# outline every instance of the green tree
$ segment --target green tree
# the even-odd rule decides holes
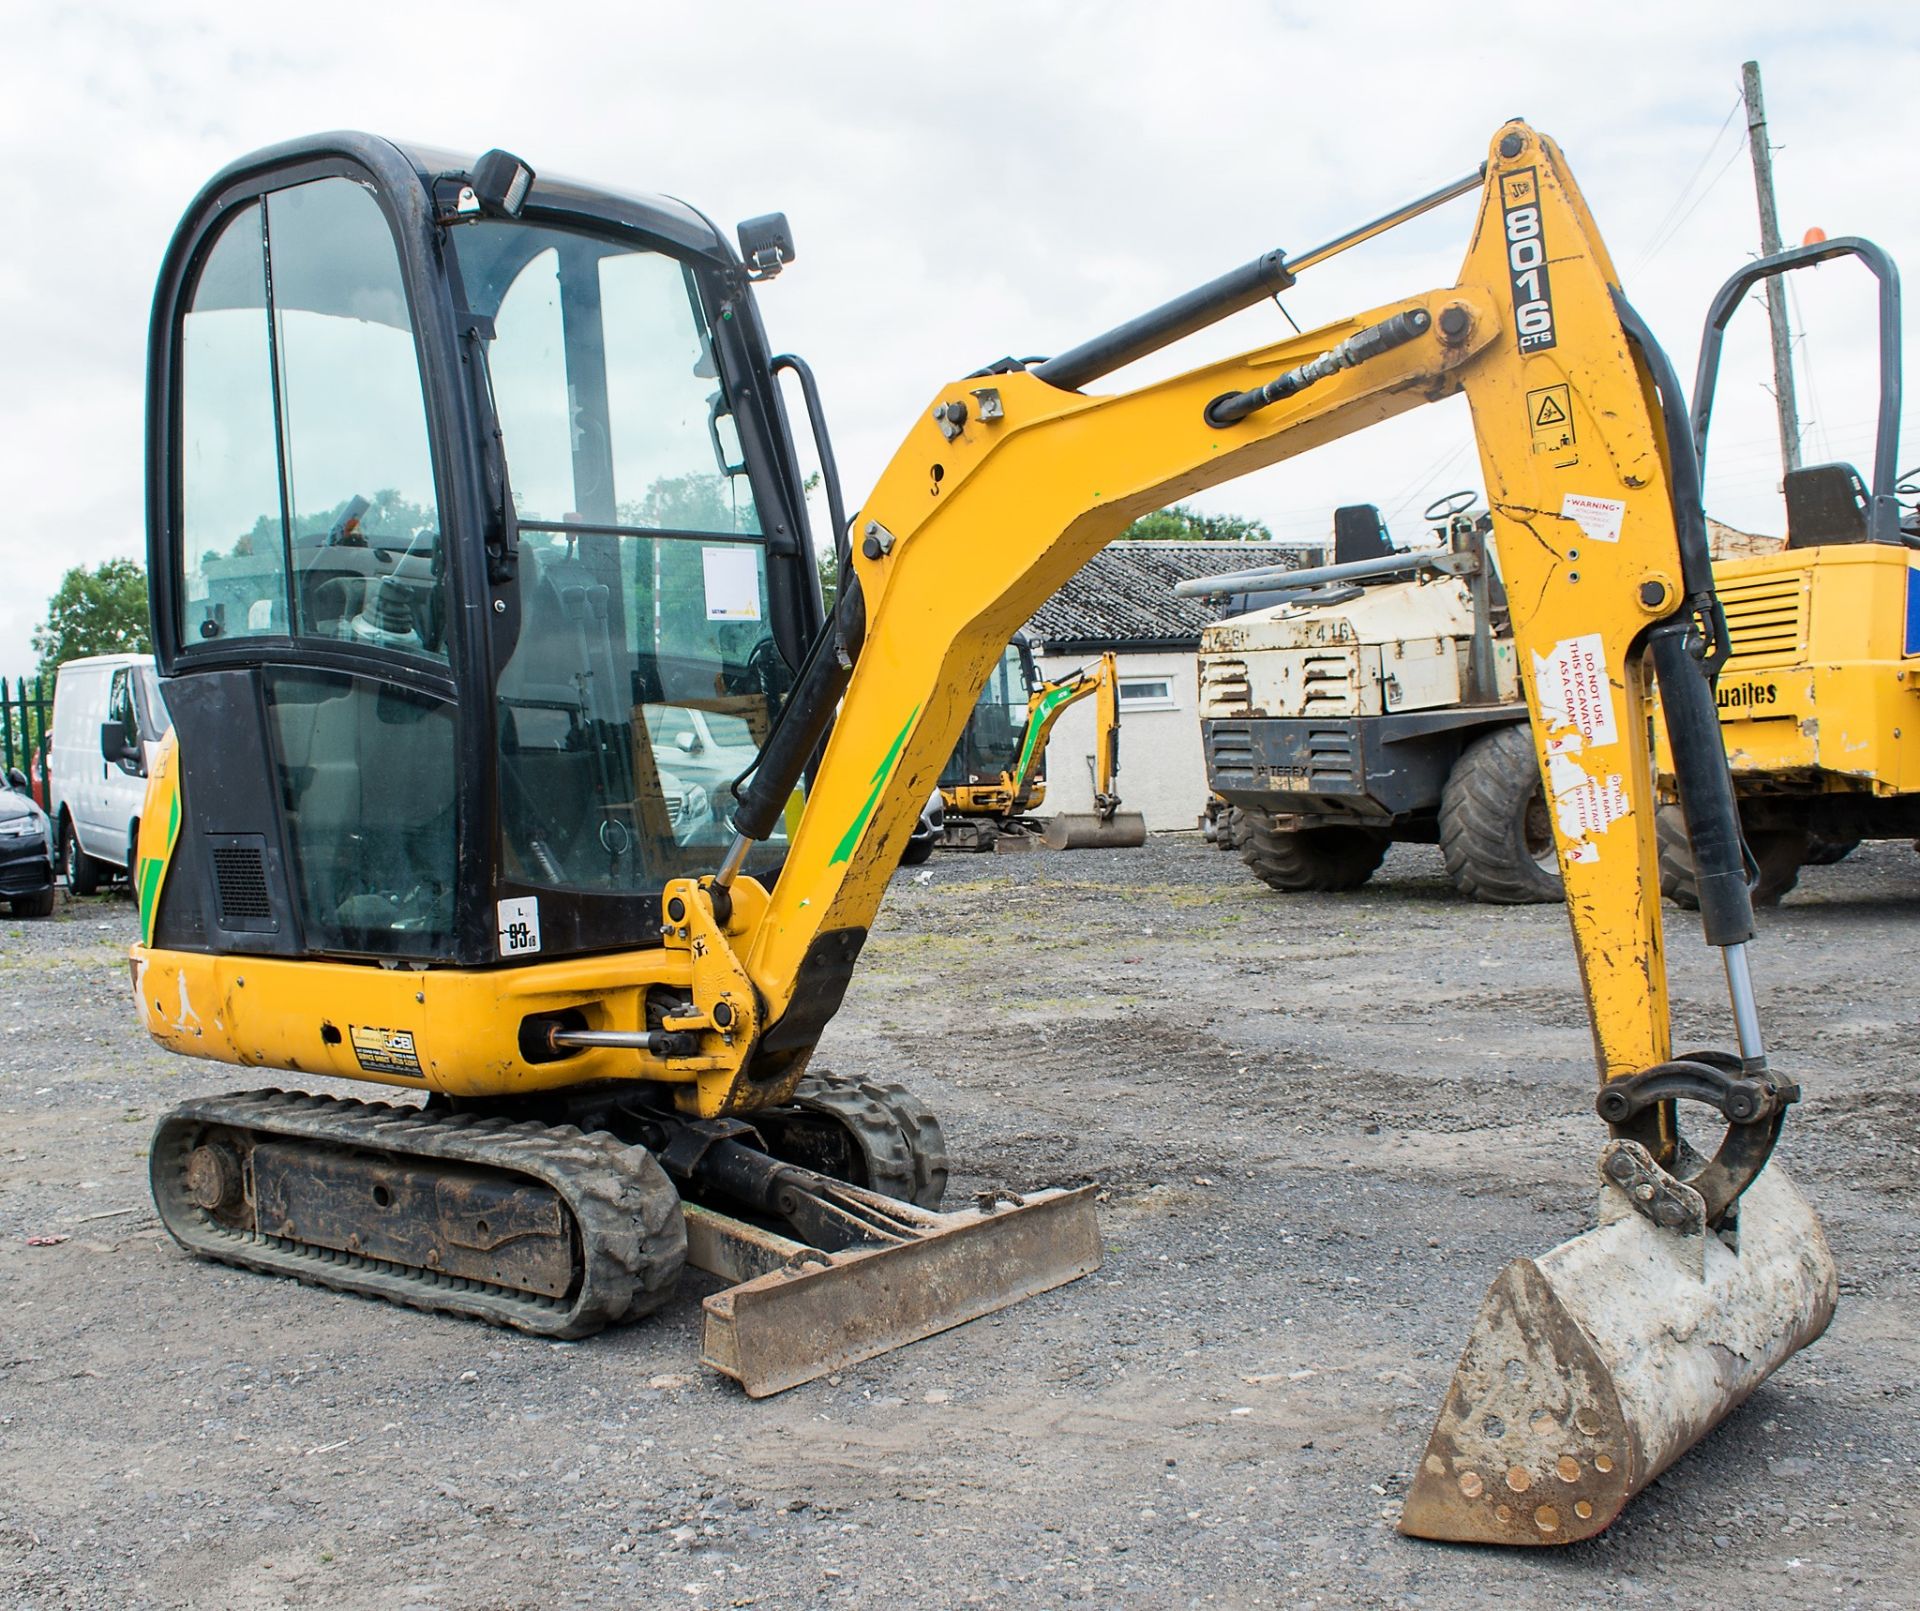
[[[68,570],[49,603],[46,622],[34,631],[32,644],[39,657],[39,676],[48,684],[59,666],[70,659],[99,654],[143,652],[150,650],[147,574],[137,561],[111,558],[90,570],[82,565]]]
[[[815,556],[824,608],[830,616],[836,603],[838,578],[838,564],[836,556],[831,553],[821,554],[817,550]]]
[[[1184,505],[1177,505],[1145,515],[1134,521],[1120,534],[1121,540],[1187,542],[1267,542],[1272,540],[1271,530],[1262,520],[1232,515],[1209,515]]]

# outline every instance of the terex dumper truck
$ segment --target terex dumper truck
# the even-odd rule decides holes
[[[1199,701],[1209,788],[1227,804],[1215,828],[1264,882],[1281,891],[1340,891],[1365,884],[1395,840],[1441,844],[1450,878],[1463,893],[1491,903],[1526,903],[1561,899],[1552,832],[1517,679],[1504,595],[1475,493],[1463,491],[1438,501],[1425,512],[1441,539],[1437,546],[1395,551],[1373,505],[1337,510],[1333,564],[1309,571],[1241,573],[1180,584],[1183,594],[1229,599],[1281,586],[1277,602],[1216,622],[1201,635]]]

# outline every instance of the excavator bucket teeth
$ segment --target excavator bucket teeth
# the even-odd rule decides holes
[[[938,1214],[891,1203],[893,1211],[913,1220],[917,1233],[897,1242],[826,1254],[689,1205],[690,1262],[720,1274],[754,1277],[707,1299],[703,1359],[758,1399],[941,1332],[1089,1274],[1100,1266],[1103,1252],[1091,1187],[1033,1192],[1008,1204]]]
[[[1120,812],[1106,819],[1095,813],[1062,813],[1043,819],[1043,840],[1049,850],[1059,850],[1121,848],[1140,848],[1146,843],[1147,829],[1142,813]]]
[[[1662,1229],[1620,1204],[1602,1206],[1615,1217],[1534,1260],[1517,1259],[1496,1278],[1480,1310],[1403,1509],[1401,1532],[1444,1541],[1508,1545],[1568,1543],[1601,1533],[1635,1495],[1731,1412],[1784,1361],[1824,1332],[1837,1301],[1836,1269],[1814,1212],[1776,1163],[1740,1199],[1738,1253],[1710,1232],[1687,1235]]]

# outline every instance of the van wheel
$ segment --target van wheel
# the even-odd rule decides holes
[[[1486,733],[1466,746],[1444,786],[1439,815],[1440,840],[1447,872],[1458,890],[1473,899],[1498,904],[1558,902],[1564,896],[1551,822],[1529,726],[1520,724]]]
[[[110,874],[110,870],[84,850],[79,843],[70,818],[63,815],[61,829],[61,863],[70,891],[77,896],[90,896],[97,893]]]
[[[35,895],[9,900],[10,914],[15,918],[40,919],[51,917],[55,907],[55,889],[50,885],[46,890]]]

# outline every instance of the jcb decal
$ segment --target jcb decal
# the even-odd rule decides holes
[[[1550,349],[1557,345],[1545,245],[1541,222],[1536,169],[1528,168],[1504,175],[1501,185],[1505,232],[1514,302],[1517,345],[1522,354]]]

